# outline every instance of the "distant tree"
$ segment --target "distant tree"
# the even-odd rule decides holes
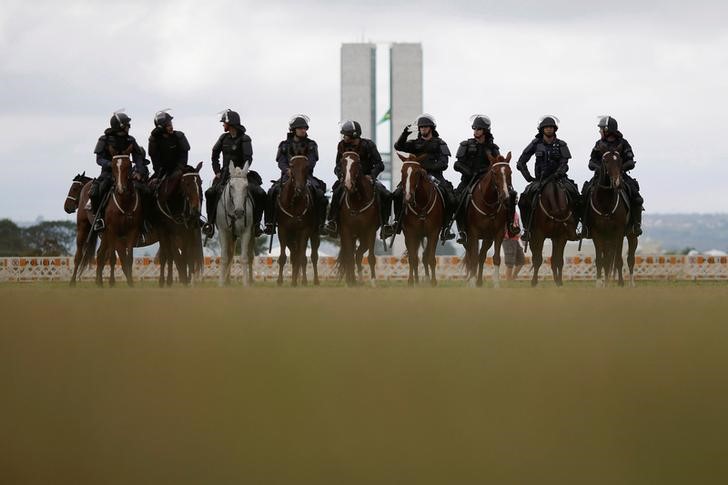
[[[75,244],[76,230],[76,223],[69,221],[45,221],[38,224],[22,229],[22,234],[27,254],[39,256],[63,256],[70,255]]]
[[[8,219],[2,219],[0,222],[0,257],[8,257],[25,255],[24,250],[22,231],[15,223]]]
[[[678,254],[683,255],[687,255],[692,251],[696,249],[693,247],[685,247],[679,251]]]

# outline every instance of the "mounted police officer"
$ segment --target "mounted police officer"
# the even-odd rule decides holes
[[[156,113],[154,117],[154,123],[155,127],[151,132],[148,142],[148,153],[151,159],[154,172],[152,178],[158,181],[174,172],[176,170],[181,169],[187,165],[190,146],[188,140],[183,132],[174,130],[172,121],[173,117],[165,110]]]
[[[445,204],[445,211],[441,233],[441,241],[454,239],[455,235],[450,231],[449,222],[456,206],[456,200],[452,184],[444,178],[443,173],[447,168],[449,158],[451,154],[447,144],[439,136],[434,118],[430,115],[424,114],[417,119],[418,137],[412,141],[407,139],[411,132],[410,127],[406,126],[394,146],[396,150],[417,155],[427,154],[426,158],[421,161],[421,165],[434,180],[442,192]],[[404,191],[401,183],[393,193],[395,217],[395,222],[394,226],[398,233],[401,229],[401,219],[404,195]],[[383,237],[389,237],[391,233],[383,230]]]
[[[211,186],[205,193],[206,199],[207,221],[202,230],[206,236],[211,237],[214,233],[217,205],[224,186],[228,180],[231,166],[241,168],[247,163],[252,164],[253,151],[251,139],[246,133],[246,129],[241,123],[240,115],[236,112],[229,109],[223,112],[220,120],[223,124],[224,133],[220,136],[212,149],[211,159],[215,177]],[[249,170],[247,175],[248,181],[248,190],[253,202],[253,226],[255,238],[261,234],[260,223],[266,200],[266,195],[262,187],[262,179],[257,172]],[[222,167],[219,160],[221,152],[223,158]]]
[[[637,181],[626,173],[635,168],[634,153],[629,143],[618,129],[618,121],[610,116],[602,116],[599,121],[598,126],[601,137],[596,143],[591,153],[588,168],[596,173],[591,180],[585,182],[582,189],[582,200],[589,200],[589,193],[597,176],[597,171],[601,166],[602,157],[608,151],[618,151],[623,162],[622,169],[622,174],[630,201],[630,210],[631,226],[629,230],[634,235],[638,236],[642,234],[641,222],[644,201],[639,192],[640,188]],[[582,237],[589,238],[589,222],[587,216],[586,203],[582,225]]]
[[[454,165],[454,170],[461,173],[461,182],[455,190],[458,201],[457,210],[455,215],[458,228],[458,243],[465,244],[467,239],[466,228],[467,203],[472,186],[489,167],[490,163],[488,156],[496,157],[500,155],[499,148],[494,142],[494,138],[491,132],[491,121],[486,115],[474,115],[470,118],[472,125],[473,137],[460,143],[456,156],[457,160]],[[514,217],[517,194],[513,188],[509,187],[511,198],[511,206],[508,220],[513,221]],[[508,226],[509,233],[514,235],[520,232],[511,221]]]
[[[371,140],[360,137],[362,133],[360,122],[349,120],[342,123],[340,132],[343,139],[338,143],[335,165],[335,172],[337,179],[332,188],[332,196],[329,208],[327,223],[325,229],[332,237],[336,236],[338,231],[337,224],[341,202],[344,195],[342,180],[344,176],[340,163],[343,153],[350,151],[356,152],[359,156],[363,175],[371,176],[374,182],[375,193],[379,200],[382,231],[384,231],[384,225],[388,226],[391,209],[392,193],[377,180],[377,176],[384,170],[384,164],[375,143]]]
[[[552,116],[543,117],[538,126],[538,134],[524,150],[517,163],[517,168],[529,183],[520,197],[519,206],[521,218],[525,225],[522,239],[526,242],[529,238],[530,225],[535,198],[550,180],[559,183],[566,192],[572,206],[572,210],[579,214],[580,199],[578,188],[574,182],[566,176],[568,169],[568,164],[571,154],[566,142],[556,137],[556,132],[558,128],[558,120]],[[530,173],[526,164],[534,154],[536,158],[535,167],[535,179]],[[575,232],[569,235],[569,240],[577,240]]]
[[[313,176],[315,166],[319,158],[317,143],[308,137],[309,119],[305,114],[293,115],[289,122],[289,130],[285,140],[279,143],[276,160],[281,173],[280,179],[269,189],[265,213],[265,234],[275,234],[276,214],[276,206],[281,186],[289,179],[290,155],[294,150],[305,149],[310,167],[307,183],[313,192],[315,206],[317,211],[319,230],[322,230],[326,219],[326,212],[328,201],[325,195],[326,185],[323,181]]]
[[[110,119],[110,127],[105,130],[103,135],[99,138],[94,151],[96,155],[96,162],[101,168],[100,176],[93,180],[89,194],[89,204],[85,207],[97,215],[93,230],[100,231],[105,228],[104,219],[100,216],[105,208],[102,203],[108,191],[114,183],[111,162],[113,157],[110,149],[119,154],[131,146],[131,156],[135,166],[133,176],[135,181],[140,182],[148,176],[148,170],[146,166],[144,152],[133,137],[129,135],[130,124],[131,118],[121,110],[114,113]]]

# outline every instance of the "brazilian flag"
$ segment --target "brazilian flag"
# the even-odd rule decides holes
[[[383,116],[378,122],[377,125],[381,124],[385,122],[390,121],[391,117],[391,107]]]

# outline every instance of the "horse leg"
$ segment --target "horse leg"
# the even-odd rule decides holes
[[[554,280],[557,286],[562,286],[563,284],[562,274],[564,261],[564,251],[567,239],[564,237],[560,237],[552,240],[552,246],[551,267]]]
[[[635,254],[638,242],[638,238],[635,236],[629,236],[627,239],[628,244],[628,248],[627,261],[629,272],[629,285],[631,288],[635,288],[634,270],[635,258]]]
[[[363,254],[367,251],[367,247],[362,239],[363,238],[359,238],[355,253],[355,257],[357,269],[357,277],[358,283],[363,283]]]
[[[425,268],[429,267],[430,275],[430,282],[432,287],[437,287],[436,268],[436,248],[438,241],[437,232],[430,235],[427,240],[427,245],[423,257]]]
[[[102,237],[99,247],[96,254],[96,278],[95,282],[98,287],[103,287],[103,279],[102,277],[103,269],[106,263],[107,257],[107,239]]]
[[[110,271],[109,280],[109,286],[114,288],[115,284],[115,267],[117,259],[116,246],[115,241],[114,243],[110,243],[107,250],[109,262]]]
[[[134,286],[132,270],[133,272],[133,243],[137,240],[138,234],[133,233],[126,239],[125,244],[122,248],[123,259],[122,260],[122,269],[125,275],[127,281],[127,285],[130,287]]]
[[[347,287],[352,286],[354,282],[354,246],[353,248],[354,242],[350,233],[348,226],[342,226],[340,232],[340,245],[339,260],[340,270],[343,271],[344,282]]]
[[[249,247],[251,244],[251,239],[252,227],[248,227],[243,230],[242,237],[240,238],[241,242],[241,253],[242,275],[242,279],[243,287],[249,287],[251,278],[250,273]]]
[[[368,251],[367,255],[370,272],[370,286],[376,287],[376,270],[375,272],[376,262],[375,250],[376,240],[376,226],[368,235],[368,240],[366,246],[368,247]]]
[[[166,250],[166,242],[160,234],[158,254],[159,264],[160,265],[159,272],[158,284],[160,288],[164,287],[164,276],[166,260],[165,252]]]
[[[543,261],[543,257],[542,252],[544,240],[543,236],[539,234],[531,234],[531,248],[532,258],[533,274],[531,282],[531,286],[534,287],[538,284],[538,276],[540,267]]]
[[[280,254],[278,259],[279,269],[279,273],[277,281],[277,286],[281,286],[283,283],[283,271],[287,260],[286,247],[286,235],[284,231],[280,229],[279,225],[279,238]]]
[[[219,237],[221,256],[221,266],[218,284],[220,287],[229,285],[230,281],[230,266],[232,262],[231,251],[232,242],[231,241],[232,237],[225,227],[219,227]]]
[[[593,241],[595,248],[595,256],[596,278],[595,286],[598,288],[604,287],[604,282],[602,279],[602,273],[604,262],[604,244],[601,237],[593,236]]]
[[[74,257],[74,269],[69,285],[74,288],[76,284],[79,266],[81,263],[82,256],[85,248],[85,244],[89,234],[90,229],[90,223],[85,222],[85,219],[77,223],[76,250]],[[78,210],[83,210],[80,206]]]
[[[303,236],[300,245],[300,266],[301,284],[306,287],[308,283],[307,276],[307,270],[308,258],[306,255],[306,251],[308,244],[309,236]]]
[[[479,245],[479,241],[480,241],[474,231],[469,230],[467,234],[466,251],[465,258],[467,274],[468,279],[467,284],[470,287],[476,287],[477,266]],[[472,227],[472,222],[469,226]]]
[[[409,269],[408,286],[413,287],[416,281],[417,270],[418,260],[417,254],[419,243],[416,239],[414,235],[405,232],[405,244],[407,252]]]
[[[313,269],[313,273],[314,277],[313,282],[314,286],[319,286],[320,284],[318,272],[318,268],[317,268],[319,256],[318,252],[320,244],[320,236],[317,231],[310,237],[311,251],[311,260]]]
[[[501,234],[496,236],[494,243],[494,248],[493,263],[494,267],[493,274],[493,282],[494,288],[500,288],[500,278],[501,248],[503,237],[502,230]]]
[[[492,243],[492,240],[486,237],[483,241],[478,254],[478,267],[477,265],[478,275],[476,283],[477,287],[482,287],[483,283],[483,276],[484,264],[487,258],[487,253]]]
[[[624,238],[621,234],[615,242],[615,268],[617,275],[618,280],[618,284],[620,287],[624,287],[623,270],[623,262],[622,251]]]

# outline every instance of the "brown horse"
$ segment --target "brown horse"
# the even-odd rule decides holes
[[[103,286],[102,272],[107,260],[110,266],[109,286],[116,284],[114,275],[117,253],[121,261],[122,270],[129,286],[133,286],[132,268],[133,264],[133,248],[141,233],[143,220],[141,196],[134,186],[131,179],[132,171],[132,163],[129,155],[132,150],[131,145],[120,154],[116,154],[115,150],[111,149],[112,159],[112,171],[114,179],[114,184],[104,216],[106,228],[101,237],[101,242],[97,255],[96,282],[97,286]]]
[[[364,253],[368,251],[368,261],[370,269],[370,282],[372,286],[376,286],[376,275],[375,270],[376,260],[374,252],[376,237],[376,232],[380,224],[379,212],[379,202],[375,192],[374,181],[370,176],[362,175],[361,161],[359,155],[351,150],[343,153],[340,161],[341,171],[344,175],[344,198],[340,215],[340,237],[341,245],[337,261],[341,275],[345,276],[347,286],[356,285],[354,267],[356,263],[359,279],[362,280],[363,271],[362,262]]]
[[[499,287],[500,250],[505,233],[511,200],[509,190],[511,183],[511,168],[509,164],[511,157],[510,151],[505,158],[500,155],[493,157],[488,153],[490,164],[488,169],[473,187],[466,211],[467,223],[467,243],[465,259],[469,286],[482,286],[483,280],[483,266],[490,246],[495,242],[493,260],[494,268],[493,279],[494,287]],[[480,239],[484,242],[478,249]]]
[[[85,209],[90,188],[90,183],[93,179],[85,176],[85,172],[74,177],[64,204],[64,209],[66,213],[70,214],[78,210],[76,221],[77,226],[76,245],[76,252],[74,258],[74,270],[69,285],[75,287],[81,264],[82,257],[84,253],[84,247],[91,231],[93,215],[90,210]],[[94,250],[95,248],[95,239],[94,241]]]
[[[623,263],[622,254],[623,242],[629,222],[629,204],[622,180],[622,167],[623,161],[620,155],[621,146],[613,151],[608,151],[603,154],[600,168],[595,175],[595,179],[589,194],[587,213],[592,233],[592,237],[596,253],[595,259],[597,274],[596,283],[598,287],[604,286],[609,283],[613,276],[613,272],[617,273],[619,286],[624,286],[622,270]],[[628,235],[628,263],[630,274],[630,285],[634,287],[633,265],[637,243],[637,236]],[[602,270],[605,274],[602,281]]]
[[[173,279],[172,269],[174,264],[177,268],[181,284],[188,285],[194,277],[198,277],[202,268],[202,247],[199,221],[202,199],[201,179],[199,173],[202,163],[201,161],[195,169],[188,166],[165,177],[159,182],[155,204],[159,226],[160,256],[160,267],[159,286],[171,286]],[[167,270],[165,278],[165,266]]]
[[[71,214],[78,209],[82,190],[87,184],[93,180],[91,177],[85,176],[85,171],[81,174],[76,175],[73,179],[64,203],[64,210],[67,214]]]
[[[302,284],[307,285],[306,265],[307,265],[306,249],[308,241],[311,240],[311,258],[314,274],[314,286],[319,284],[317,264],[318,260],[318,250],[320,243],[320,235],[318,231],[318,219],[312,189],[307,186],[307,178],[311,171],[306,147],[297,148],[290,155],[289,177],[282,186],[276,204],[277,217],[279,229],[278,234],[280,248],[278,286],[283,284],[283,270],[287,260],[286,247],[290,251],[292,267],[292,286],[297,286],[300,274]]]
[[[532,286],[536,286],[538,282],[538,273],[543,260],[542,252],[544,240],[548,237],[552,242],[551,268],[556,286],[563,286],[563,279],[564,249],[569,236],[575,234],[576,226],[576,217],[570,207],[566,190],[561,186],[559,181],[546,180],[542,189],[537,196],[536,208],[532,212],[530,239],[533,268]]]
[[[426,275],[430,277],[431,286],[437,286],[435,252],[439,234],[445,215],[444,199],[434,182],[420,163],[427,155],[415,156],[411,154],[404,155],[397,153],[403,163],[401,170],[401,180],[404,187],[404,198],[402,222],[409,265],[409,272],[408,283],[410,287],[419,282],[418,269],[419,260],[418,251],[420,246],[424,245],[422,257]]]

